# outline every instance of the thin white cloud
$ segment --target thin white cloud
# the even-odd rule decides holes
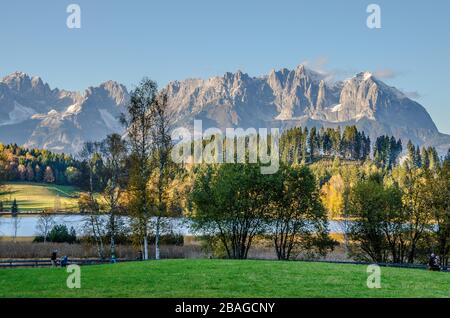
[[[353,75],[357,73],[357,70],[334,69],[329,69],[327,66],[329,62],[328,57],[324,56],[320,56],[313,60],[306,60],[301,63],[310,69],[319,73],[322,74],[327,82],[334,82],[345,78]]]
[[[385,69],[383,69],[377,70],[373,72],[374,76],[380,79],[392,79],[398,76],[399,74],[399,73],[391,69],[387,68]]]
[[[408,98],[413,99],[419,99],[421,98],[421,94],[417,91],[403,91],[403,92]]]

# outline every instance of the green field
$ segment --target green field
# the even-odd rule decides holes
[[[3,185],[0,200],[4,202],[4,209],[9,210],[11,205],[11,201],[15,199],[17,200],[19,211],[41,211],[45,209],[55,209],[56,206],[61,211],[76,211],[77,207],[77,198],[79,194],[79,190],[74,187],[49,184],[29,183],[15,182],[13,183],[8,183]]]
[[[230,297],[389,297],[450,297],[450,273],[431,272],[426,270],[391,268],[381,268],[381,289],[368,289],[366,283],[367,279],[366,266],[354,265],[300,262],[216,260],[163,260],[155,261],[124,263],[81,267],[81,289],[68,289],[66,286],[67,272],[62,268],[0,269],[0,297]]]

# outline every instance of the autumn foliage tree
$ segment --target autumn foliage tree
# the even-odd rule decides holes
[[[319,252],[319,254],[326,254],[326,251],[334,246],[334,241],[329,238],[328,233],[328,224],[326,212],[321,202],[319,190],[317,186],[315,178],[310,169],[305,166],[301,167],[296,166],[292,167],[286,166],[282,166],[280,170],[273,176],[268,179],[271,183],[268,197],[270,198],[270,210],[267,216],[268,225],[271,233],[278,259],[283,260],[288,260],[295,257],[302,251],[309,253]]]
[[[284,165],[274,174],[264,175],[260,173],[260,166],[256,164],[221,164],[223,165],[206,167],[197,174],[192,194],[193,210],[192,218],[195,228],[219,238],[229,258],[245,259],[256,237],[265,233],[269,233],[275,247],[277,258],[285,260],[295,258],[300,251],[325,253],[328,249],[333,247],[333,241],[328,237],[327,218],[320,200],[319,192],[314,176],[307,167],[291,167]]]
[[[198,172],[192,194],[193,212],[191,216],[195,228],[210,235],[217,235],[226,251],[228,258],[239,259],[246,259],[250,248],[256,236],[263,233],[265,225],[264,217],[270,208],[270,197],[266,191],[271,188],[270,175],[261,175],[259,164],[227,164],[216,166],[208,166]]]
[[[52,183],[56,180],[55,179],[52,168],[49,166],[47,166],[45,170],[44,175],[43,181],[47,183]]]

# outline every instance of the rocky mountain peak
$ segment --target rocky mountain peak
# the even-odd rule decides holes
[[[364,81],[373,80],[374,78],[373,74],[371,72],[367,71],[363,72],[361,72],[355,75],[354,78],[359,79],[357,80]]]
[[[23,72],[15,72],[4,77],[1,81],[8,86],[10,90],[14,93],[22,95],[27,94],[35,94],[39,96],[44,97],[49,95],[53,93],[48,84],[43,82],[41,78],[37,76],[29,77],[31,76]]]
[[[112,98],[117,105],[123,105],[128,101],[129,95],[127,90],[125,86],[115,81],[110,80],[101,84],[100,84],[99,88],[102,89],[107,92],[109,97]]]
[[[3,78],[2,81],[4,83],[11,89],[15,91],[26,91],[30,89],[31,87],[31,79],[29,75],[23,72],[15,72],[13,73],[8,75]]]
[[[298,73],[304,73],[306,69],[304,65],[305,64],[300,64],[295,68],[295,72]]]
[[[123,106],[127,101],[129,96],[126,87],[114,81],[109,81],[102,83],[98,86],[92,87],[87,88],[84,95],[84,100],[89,101],[88,105],[95,108],[100,107],[104,107],[108,106],[112,103],[117,106],[118,105]]]

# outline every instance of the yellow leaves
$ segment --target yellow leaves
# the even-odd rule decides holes
[[[331,179],[325,184],[323,186],[321,190],[321,199],[324,206],[327,210],[331,218],[336,218],[340,217],[343,211],[344,203],[344,199],[343,195],[344,189],[344,181],[340,175],[336,175],[331,177]]]
[[[174,212],[178,211],[182,212],[186,212],[188,205],[189,194],[193,188],[193,179],[190,174],[183,178],[179,177],[172,180],[171,181],[165,192],[165,197],[168,210]]]
[[[119,205],[122,206],[127,206],[131,199],[131,193],[128,191],[124,191],[121,194],[120,198],[119,196]]]
[[[81,192],[78,200],[78,204],[80,212],[89,212],[91,209],[91,199],[89,194],[83,192],[82,194]]]

